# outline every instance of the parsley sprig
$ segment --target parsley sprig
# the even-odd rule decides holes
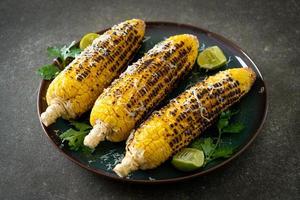
[[[55,64],[50,64],[44,65],[39,68],[38,68],[37,72],[42,78],[46,80],[50,80],[56,77],[60,72],[60,71],[64,69],[67,65],[72,60],[78,55],[81,53],[81,49],[77,48],[75,40],[69,46],[65,45],[61,48],[57,47],[48,47],[47,49],[48,57],[51,58],[57,58]]]
[[[244,125],[242,123],[238,122],[232,123],[234,122],[230,122],[231,118],[238,113],[238,111],[233,111],[229,110],[222,112],[220,116],[217,123],[218,136],[216,140],[214,140],[210,137],[206,138],[200,138],[195,140],[190,146],[190,147],[199,149],[203,151],[205,156],[205,161],[204,165],[205,165],[210,162],[219,158],[226,158],[230,157],[233,153],[235,149],[235,147],[230,146],[220,145],[222,141],[222,134],[225,133],[239,133],[244,129]]]

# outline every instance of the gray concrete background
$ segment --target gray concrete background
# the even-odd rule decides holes
[[[112,1],[45,1],[33,0],[29,1],[1,0],[0,5],[0,131],[0,199],[144,199],[287,199],[300,199],[300,165],[299,97],[300,27],[300,4],[298,0],[280,1],[240,1],[236,0],[216,1],[191,0],[171,1]],[[68,160],[54,148],[41,129],[36,112],[36,99],[40,78],[34,73],[37,67],[49,62],[45,52],[46,47],[57,44],[64,44],[78,38],[87,32],[99,30],[119,22],[134,17],[150,20],[162,20],[193,24],[221,34],[235,42],[248,52],[256,62],[264,76],[268,87],[269,111],[266,123],[261,133],[249,149],[224,169],[188,182],[159,186],[144,186],[125,184],[110,181],[82,169]]]

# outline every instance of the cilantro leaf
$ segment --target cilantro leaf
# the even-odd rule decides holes
[[[74,48],[71,48],[68,54],[68,57],[75,58],[76,57],[80,54],[82,50],[78,48],[72,47]]]
[[[229,122],[229,119],[227,118],[220,118],[217,123],[217,127],[220,133],[222,131],[224,127],[228,126]]]
[[[70,124],[76,128],[77,130],[82,131],[86,131],[91,129],[92,127],[88,124],[80,122],[73,121],[72,120]]]
[[[58,67],[52,64],[48,65],[41,66],[41,67],[37,69],[37,73],[44,79],[46,80],[50,80],[54,78],[59,74],[60,70]]]
[[[59,136],[62,140],[62,142],[63,142],[67,141],[68,145],[71,150],[75,150],[75,151],[79,150],[79,149],[82,145],[84,138],[86,135],[86,133],[81,131],[77,131],[73,129],[69,129]]]
[[[234,111],[229,110],[222,112],[220,115],[219,119],[217,123],[217,127],[219,132],[223,132],[223,129],[229,126],[230,125],[229,122],[232,116],[236,115],[239,111],[238,110]]]
[[[219,145],[222,141],[222,135],[224,132],[231,133],[238,133],[242,131],[244,127],[244,125],[243,124],[239,122],[235,123],[230,123],[231,117],[236,114],[240,111],[234,111],[228,110],[223,112],[219,115],[219,119],[216,125],[218,130],[218,136],[214,141],[211,137],[198,139],[194,140],[192,144],[190,146],[191,148],[195,148],[203,151],[205,156],[205,160],[204,165],[216,159],[221,158],[227,158],[231,156],[233,154],[235,147],[230,146],[226,145]]]
[[[191,145],[192,148],[196,148],[203,151],[206,157],[209,157],[211,155],[215,148],[215,144],[213,142],[212,138],[208,137],[210,138],[203,138],[195,140]]]
[[[92,153],[94,150],[87,147],[83,145],[83,142],[85,137],[89,132],[92,127],[89,125],[84,123],[72,121],[70,124],[75,128],[71,128],[66,131],[59,136],[62,141],[62,142],[66,142],[71,150],[77,151],[81,151],[87,153]]]
[[[76,42],[74,41],[68,46],[64,45],[62,48],[54,47],[48,47],[47,50],[48,56],[51,58],[59,58],[60,62],[56,65],[58,65],[63,69],[66,67],[69,62],[81,53],[81,49],[80,49],[74,45],[76,45]],[[37,70],[37,72],[42,78],[46,80],[50,80],[54,78],[59,74],[60,70],[58,67],[53,64],[49,64],[51,65],[45,65],[41,67]],[[72,59],[67,59],[70,58]]]
[[[234,151],[234,147],[228,146],[224,146],[216,148],[211,157],[212,161],[213,159],[222,158],[226,158],[230,157],[233,153]]]
[[[206,156],[210,156],[214,150],[215,146],[213,142],[212,138],[205,138],[203,141],[203,143],[201,145],[203,151]]]
[[[81,51],[82,50],[76,47],[75,46],[75,45],[76,44],[74,40],[69,46],[64,45],[60,50],[60,53],[62,57],[62,60],[65,60],[69,57],[74,58],[78,55],[79,55]]]
[[[51,58],[56,58],[57,57],[62,58],[60,49],[56,47],[49,47],[47,48],[48,56]]]
[[[230,133],[239,133],[244,129],[244,125],[242,123],[238,122],[236,123],[229,124],[228,126],[227,126],[223,128],[223,132]]]
[[[61,59],[63,61],[70,57],[70,58],[74,58],[81,53],[81,49],[75,46],[76,42],[74,41],[68,46],[64,45],[64,46],[60,48],[56,47],[49,47],[47,48],[48,56],[52,58],[56,58],[57,57]]]
[[[192,148],[195,148],[201,150],[202,150],[202,146],[201,146],[203,142],[204,139],[200,138],[202,139],[199,138],[195,140],[190,144],[191,149]]]
[[[225,111],[220,114],[220,118],[225,118],[229,120],[230,120],[231,117],[239,113],[239,110],[232,111],[228,109],[228,110]]]

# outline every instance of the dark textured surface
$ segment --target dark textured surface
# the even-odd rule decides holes
[[[0,95],[0,178],[0,199],[154,199],[244,199],[300,199],[300,168],[299,105],[300,91],[299,72],[300,4],[297,0],[283,1],[218,1],[180,1],[160,2],[124,1],[120,2],[98,1],[39,1],[35,0],[24,2],[1,0],[0,5]],[[99,30],[119,22],[134,17],[150,20],[162,20],[193,24],[221,34],[237,43],[251,55],[264,75],[268,87],[269,105],[269,113],[264,128],[251,147],[227,167],[204,177],[200,177],[188,182],[159,186],[144,186],[125,184],[106,180],[82,169],[65,158],[54,148],[41,129],[36,112],[36,97],[40,78],[33,73],[38,66],[49,62],[45,54],[45,48],[52,45],[67,43],[90,31]]]

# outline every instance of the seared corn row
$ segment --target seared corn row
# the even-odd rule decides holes
[[[170,103],[157,112],[155,112],[127,139],[126,154],[122,162],[115,167],[114,171],[121,177],[127,176],[130,172],[139,169],[150,169],[158,166],[187,145],[207,128],[211,125],[220,113],[225,110],[240,99],[245,94],[249,91],[256,78],[255,73],[249,68],[236,68],[220,72],[197,84],[193,87],[186,91],[176,98],[170,101]]]
[[[107,89],[99,96],[91,112],[90,119],[93,128],[89,134],[85,137],[84,144],[92,148],[96,147],[100,141],[107,139],[107,140],[115,142],[126,140],[132,130],[149,111],[162,100],[173,87],[176,82],[189,71],[191,70],[197,56],[198,48],[199,44],[198,40],[195,36],[187,34],[173,36],[158,44],[148,52],[142,58],[132,65]]]
[[[136,19],[132,19],[114,26],[103,34],[94,40],[92,44],[88,47],[76,58],[53,80],[48,89],[46,96],[48,107],[45,112],[41,114],[41,121],[47,126],[55,122],[57,118],[62,117],[66,119],[75,118],[90,109],[99,95],[112,81],[112,80],[118,76],[140,46],[145,33],[145,24],[142,20]]]

